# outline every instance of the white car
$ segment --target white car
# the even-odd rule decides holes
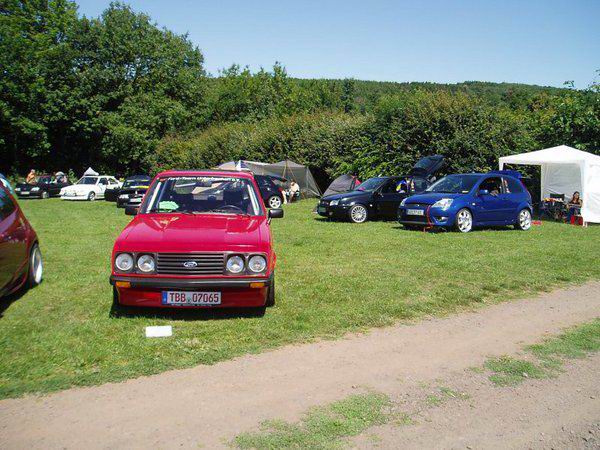
[[[104,195],[107,188],[121,188],[121,183],[112,176],[101,175],[99,176],[93,176],[85,175],[74,184],[62,189],[60,195],[62,200],[85,200],[94,201],[95,199],[104,198]]]

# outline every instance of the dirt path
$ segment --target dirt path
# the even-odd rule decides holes
[[[342,398],[364,387],[395,395],[414,386],[458,373],[469,367],[483,364],[487,356],[515,353],[522,345],[540,340],[544,335],[557,333],[562,328],[600,316],[600,283],[594,282],[580,287],[560,290],[534,298],[491,306],[477,312],[424,321],[415,325],[395,326],[340,340],[287,347],[258,355],[250,355],[214,365],[170,372],[120,383],[65,391],[44,397],[31,397],[0,401],[0,448],[173,448],[224,447],[227,441],[242,431],[255,429],[261,421],[270,418],[297,419],[307,408]],[[575,387],[566,385],[566,392]]]
[[[461,372],[427,386],[414,387],[403,392],[400,397],[394,399],[402,411],[411,415],[411,424],[396,426],[389,425],[373,428],[352,440],[349,446],[353,448],[398,449],[593,449],[600,449],[600,354],[587,359],[569,363],[558,378],[539,380],[528,380],[516,387],[496,387],[483,375]],[[440,385],[457,393],[456,398],[445,397],[439,406],[427,405],[427,395],[436,395],[440,398]]]

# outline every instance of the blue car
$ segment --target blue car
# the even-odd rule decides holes
[[[450,175],[437,181],[421,194],[406,198],[401,204],[398,211],[398,221],[407,228],[422,228],[427,226],[435,228],[455,229],[464,233],[471,231],[475,227],[512,225],[521,230],[529,230],[532,222],[532,211],[531,196],[521,181],[518,171],[495,171],[485,174],[460,174]]]

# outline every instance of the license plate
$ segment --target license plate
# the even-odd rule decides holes
[[[318,207],[318,212],[321,213],[326,213],[327,209],[327,208],[323,206],[319,206],[321,207]]]
[[[162,305],[179,306],[188,306],[217,305],[221,304],[221,292],[201,292],[179,291],[162,291]]]
[[[129,195],[125,194],[124,195],[120,195],[119,198],[122,199],[128,199],[129,197]]]
[[[30,194],[30,192],[26,191],[22,191],[21,190],[20,195],[25,196],[26,196]]]
[[[408,209],[407,211],[407,215],[422,216],[424,215],[424,210],[414,209]]]

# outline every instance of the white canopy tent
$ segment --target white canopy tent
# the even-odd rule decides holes
[[[548,197],[552,194],[564,194],[566,198],[570,198],[576,190],[580,192],[583,203],[581,214],[585,222],[591,222],[600,223],[600,157],[565,145],[559,146],[532,152],[507,156],[499,158],[499,167],[502,171],[505,164],[528,165],[536,165],[541,166],[541,192],[542,198]]]
[[[99,176],[99,173],[94,170],[90,167],[84,172],[83,176]]]
[[[244,160],[238,160],[236,161],[230,161],[220,164],[217,168],[225,170],[238,170],[236,171],[247,170],[251,171],[254,173],[260,175],[268,175],[271,173],[265,168],[270,164],[260,162]]]

